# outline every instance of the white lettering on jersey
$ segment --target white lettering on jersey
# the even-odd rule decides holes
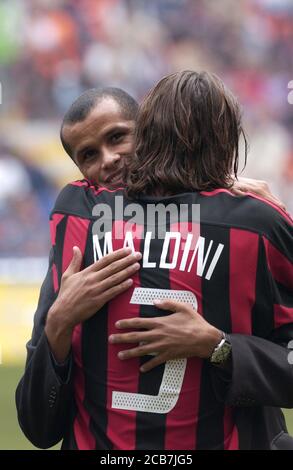
[[[133,239],[132,232],[128,232],[130,231],[126,232],[124,241],[123,248],[131,248],[133,253],[135,252],[134,244]]]
[[[112,232],[107,232],[105,233],[104,242],[104,251],[102,255],[102,252],[98,235],[93,235],[94,260],[95,262],[110,253],[113,252],[112,237]]]
[[[144,248],[143,259],[143,267],[146,268],[155,268],[156,266],[156,262],[151,262],[149,261],[150,249],[150,245],[152,236],[152,232],[147,232],[145,238]]]
[[[181,234],[178,232],[167,232],[164,241],[160,263],[159,267],[163,269],[173,269],[176,267],[179,254],[179,250],[181,239]],[[166,261],[170,244],[171,238],[175,239],[175,244],[174,248],[173,259],[169,262]]]
[[[188,233],[186,238],[182,236],[180,232],[166,232],[161,254],[158,257],[158,261],[150,261],[150,252],[152,240],[152,232],[147,231],[145,235],[143,252],[142,267],[148,269],[152,269],[158,266],[162,269],[175,269],[178,264],[180,249],[183,251],[179,269],[181,271],[191,272],[193,267],[198,276],[210,280],[219,261],[224,248],[223,244],[219,243],[215,251],[212,249],[214,244],[214,240],[207,240],[201,236],[196,239],[194,234]],[[96,261],[109,253],[113,252],[112,237],[112,232],[106,232],[103,253],[98,235],[93,235],[94,260]],[[133,233],[128,230],[125,234],[123,247],[130,247],[134,253],[134,246]],[[167,261],[171,240],[174,240],[174,247],[172,259]],[[188,265],[188,259],[191,254],[191,258]]]

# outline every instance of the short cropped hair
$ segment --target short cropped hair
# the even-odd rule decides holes
[[[67,154],[72,158],[72,151],[69,145],[64,138],[63,131],[64,126],[73,124],[84,121],[96,105],[104,99],[110,98],[118,104],[121,110],[124,119],[129,120],[136,120],[138,109],[138,104],[135,99],[128,94],[128,93],[121,89],[113,87],[106,87],[104,88],[95,88],[87,90],[76,99],[66,113],[63,119],[60,132],[60,136],[63,147]]]

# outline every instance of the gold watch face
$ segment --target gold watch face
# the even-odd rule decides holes
[[[222,346],[221,348],[220,348],[216,351],[214,351],[210,359],[211,362],[213,363],[220,364],[225,362],[228,358],[230,354],[231,350],[231,344],[226,341]]]

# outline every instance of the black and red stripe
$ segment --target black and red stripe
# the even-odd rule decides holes
[[[185,227],[194,234],[195,240],[199,235],[206,240],[205,255],[209,241],[214,241],[209,255],[211,259],[219,243],[225,245],[211,279],[206,279],[207,265],[201,277],[196,274],[197,256],[190,272],[178,269],[184,248],[182,241],[177,267],[169,270],[158,267],[143,269],[135,276],[133,287],[113,300],[82,325],[78,325],[74,331],[73,346],[76,370],[75,375],[75,397],[77,413],[73,423],[73,440],[79,449],[114,449],[118,450],[147,449],[167,450],[184,449],[236,449],[245,447],[247,432],[235,424],[233,408],[225,406],[217,397],[209,363],[197,358],[189,358],[180,395],[176,406],[167,414],[121,410],[112,408],[112,393],[117,391],[158,396],[165,365],[160,366],[145,374],[139,372],[139,366],[151,357],[121,361],[117,356],[118,352],[128,346],[111,345],[108,341],[108,335],[117,332],[114,322],[123,318],[160,316],[169,314],[152,306],[129,304],[134,287],[143,287],[191,291],[196,295],[198,312],[211,324],[226,332],[267,338],[273,330],[293,321],[292,286],[290,281],[293,277],[290,248],[290,219],[281,212],[252,196],[237,198],[228,191],[220,189],[215,191],[180,195],[162,199],[150,198],[152,203],[159,202],[167,205],[171,202],[187,204],[201,203],[201,224],[191,225],[190,213]],[[52,218],[52,242],[56,247],[54,284],[56,292],[60,284],[61,276],[71,260],[73,245],[79,245],[84,255],[85,267],[93,262],[93,253],[91,228],[95,219],[92,215],[92,208],[97,203],[108,203],[113,209],[115,193],[102,188],[97,188],[87,182],[77,182],[64,192],[58,202],[58,207]],[[164,241],[154,238],[151,245],[150,260],[158,263]],[[144,226],[138,226],[139,233],[134,242],[136,250],[144,250]],[[113,249],[122,248],[124,240],[113,237]],[[174,257],[175,241],[171,240],[168,254],[169,260]],[[120,229],[124,229],[127,219],[115,221]],[[165,230],[175,231],[179,229],[169,224]],[[78,195],[78,200],[72,213],[70,207]],[[142,199],[141,204],[145,209],[147,200]],[[192,257],[190,253],[187,262],[187,267]]]

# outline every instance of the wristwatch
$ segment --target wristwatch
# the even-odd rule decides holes
[[[232,346],[224,332],[222,332],[222,339],[214,349],[209,359],[210,363],[217,365],[220,365],[226,362],[230,355],[231,354]]]

